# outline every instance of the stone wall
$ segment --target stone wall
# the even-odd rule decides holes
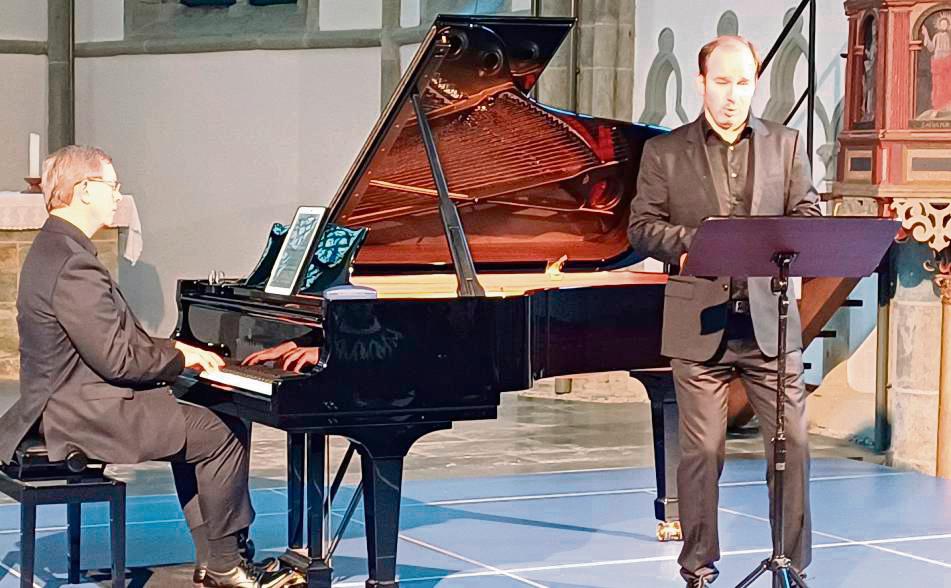
[[[628,121],[633,119],[635,40],[634,36],[635,2],[586,1],[580,3],[578,15],[575,98],[571,97],[570,36],[555,55],[539,79],[539,98],[542,103],[591,115]],[[542,0],[540,7],[542,16],[571,16],[571,0]]]
[[[633,119],[634,63],[635,50],[634,43],[635,2],[589,2],[580,4],[579,35],[578,112],[626,121]]]
[[[18,346],[19,341],[16,320],[16,300],[20,274],[20,270],[33,241],[37,234],[38,230],[0,230],[0,379],[17,379],[19,369]],[[99,258],[112,274],[114,278],[117,274],[119,249],[118,229],[107,228],[94,235],[93,241],[99,252]]]
[[[896,258],[897,284],[890,308],[889,408],[891,430],[890,463],[898,467],[907,467],[931,474],[935,474],[938,396],[940,360],[941,303],[934,286],[931,273],[924,268],[923,263],[934,258],[927,245],[909,241],[898,248]]]

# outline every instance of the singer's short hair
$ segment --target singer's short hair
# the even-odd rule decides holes
[[[752,55],[756,68],[756,75],[759,76],[762,63],[758,52],[753,43],[741,36],[727,35],[717,37],[703,46],[700,51],[698,57],[698,63],[700,75],[705,76],[707,72],[707,64],[710,56],[714,50],[722,46],[746,47]]]

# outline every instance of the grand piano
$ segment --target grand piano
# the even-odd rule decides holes
[[[320,349],[318,363],[298,374],[265,368],[251,374],[234,365],[234,378],[223,384],[192,373],[180,376],[173,386],[180,399],[288,431],[289,548],[283,559],[307,572],[309,586],[331,586],[331,555],[337,540],[328,530],[328,508],[342,481],[341,471],[331,483],[326,477],[328,435],[341,435],[352,443],[342,467],[358,452],[363,482],[347,510],[349,518],[361,498],[364,503],[370,587],[395,587],[403,459],[416,440],[429,433],[450,428],[455,421],[496,418],[501,393],[530,388],[535,380],[559,375],[616,370],[639,370],[654,399],[659,518],[671,522],[677,517],[669,472],[674,468],[669,385],[659,351],[665,275],[624,270],[638,260],[625,235],[643,143],[663,129],[579,115],[542,105],[530,95],[538,77],[575,23],[563,18],[438,16],[327,210],[328,226],[369,230],[345,277],[352,285],[375,291],[375,298],[330,295],[301,286],[295,295],[270,295],[254,280],[181,280],[178,287],[178,340],[215,349],[238,363],[250,353],[290,340]]]

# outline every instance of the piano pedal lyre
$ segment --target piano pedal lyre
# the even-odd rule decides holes
[[[658,523],[656,533],[657,538],[659,542],[682,541],[683,539],[683,535],[680,520],[676,520],[674,521],[666,521]]]

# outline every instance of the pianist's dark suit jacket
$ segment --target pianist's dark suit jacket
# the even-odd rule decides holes
[[[633,200],[628,235],[635,250],[673,265],[678,265],[681,254],[688,251],[696,228],[707,216],[728,215],[727,198],[719,196],[714,187],[704,145],[702,117],[665,135],[654,137],[645,144],[637,184],[637,194]],[[813,185],[803,139],[797,131],[775,123],[751,117],[753,149],[753,192],[751,206],[751,215],[819,216],[818,195]],[[705,362],[715,354],[722,340],[730,295],[728,278],[709,279],[672,275],[666,287],[662,351],[668,357]],[[777,298],[771,291],[769,278],[751,278],[749,282],[749,298],[756,340],[763,353],[773,358],[777,353]],[[791,303],[788,324],[787,350],[792,351],[802,348],[800,319],[796,305]]]
[[[172,455],[184,446],[185,426],[181,410],[167,388],[156,387],[158,382],[172,379],[184,369],[184,358],[170,340],[150,337],[135,318],[108,272],[97,257],[95,246],[76,226],[52,215],[38,234],[22,267],[17,304],[20,345],[20,398],[0,419],[0,459],[8,463],[17,445],[41,417],[51,459],[64,459],[68,444],[84,450],[89,457],[112,463],[135,463]]]

